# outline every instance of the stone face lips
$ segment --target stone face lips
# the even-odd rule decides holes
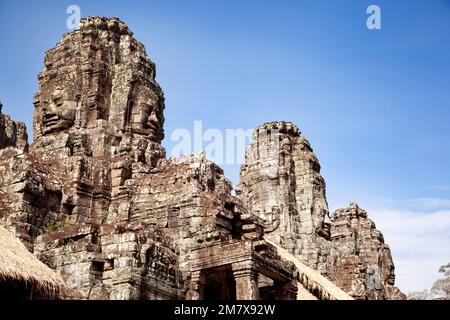
[[[80,30],[67,34],[55,47],[46,53],[44,70],[39,74],[39,89],[34,98],[33,144],[28,148],[25,126],[0,114],[0,178],[0,222],[11,230],[43,261],[61,275],[71,290],[66,298],[83,299],[255,299],[259,298],[292,299],[296,297],[299,275],[294,264],[282,259],[265,237],[291,252],[302,262],[319,271],[359,299],[392,298],[400,294],[393,284],[393,265],[389,250],[371,221],[356,207],[339,212],[330,220],[323,179],[320,174],[320,165],[309,143],[291,122],[274,122],[259,127],[247,152],[236,197],[231,194],[232,185],[225,177],[222,169],[200,154],[167,160],[161,142],[164,137],[164,94],[155,80],[156,67],[126,25],[117,18],[90,17],[82,20]]]

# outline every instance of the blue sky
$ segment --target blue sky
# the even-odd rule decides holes
[[[312,144],[321,162],[328,188],[327,193],[331,211],[355,201],[367,209],[391,246],[397,267],[398,285],[405,291],[429,287],[437,276],[436,268],[450,260],[450,124],[450,0],[344,1],[184,1],[10,1],[0,0],[0,97],[4,105],[4,112],[27,124],[30,136],[33,109],[32,98],[37,88],[37,74],[42,69],[44,52],[55,45],[66,31],[67,5],[74,4],[80,6],[82,15],[116,16],[128,24],[138,40],[146,46],[149,55],[157,65],[157,79],[166,94],[166,148],[171,149],[170,133],[177,128],[192,130],[194,121],[201,120],[205,129],[253,128],[266,121],[287,120],[296,123]],[[382,14],[382,30],[366,29],[366,9],[371,4],[379,4]],[[235,184],[238,180],[239,165],[224,165],[225,173]]]

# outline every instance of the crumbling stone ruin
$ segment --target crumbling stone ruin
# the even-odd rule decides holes
[[[317,270],[355,298],[360,299],[402,299],[406,297],[394,286],[395,278],[395,270],[389,247],[384,242],[382,234],[375,228],[375,224],[368,218],[366,212],[353,203],[346,209],[337,210],[330,219],[326,195],[325,181],[320,173],[321,167],[309,143],[301,134],[298,128],[290,122],[273,122],[262,125],[255,130],[253,141],[247,150],[236,192],[247,210],[262,219],[266,238],[276,243],[290,252],[306,265]]]
[[[331,267],[330,278],[333,282],[357,299],[406,299],[405,295],[395,286],[395,269],[389,246],[384,243],[383,235],[375,228],[375,223],[368,218],[367,212],[359,208],[356,203],[351,203],[348,208],[338,210],[334,213],[331,231],[331,242],[339,249],[339,253],[333,266]]]
[[[325,299],[403,299],[403,294],[394,286],[394,267],[389,249],[380,233],[364,211],[353,204],[347,209],[339,210],[330,218],[325,192],[325,183],[320,174],[320,165],[309,143],[293,123],[277,122],[266,124],[256,129],[254,139],[247,151],[236,196],[232,195],[232,183],[224,177],[223,170],[200,154],[167,159],[161,143],[164,137],[164,93],[155,80],[156,66],[147,56],[144,46],[135,39],[127,26],[117,18],[88,17],[81,21],[80,29],[65,35],[60,43],[46,53],[44,70],[39,74],[39,89],[34,98],[33,144],[28,146],[25,126],[0,115],[0,223],[14,233],[37,257],[60,275],[70,290],[64,298],[83,299],[293,299],[300,298]]]

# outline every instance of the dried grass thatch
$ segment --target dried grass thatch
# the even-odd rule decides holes
[[[293,262],[299,273],[298,285],[304,288],[315,297],[320,300],[354,300],[351,296],[322,275],[316,270],[310,268],[302,263],[293,255],[273,242],[267,239],[264,239],[270,244],[277,248],[278,253],[283,259]],[[301,299],[313,299],[313,297],[305,297],[305,291],[300,288],[298,297]]]
[[[11,281],[18,282],[30,287],[30,289],[41,297],[52,298],[56,298],[63,294],[65,290],[65,284],[61,277],[59,276],[47,266],[36,258],[33,254],[29,252],[23,244],[12,234],[0,226],[0,283]]]

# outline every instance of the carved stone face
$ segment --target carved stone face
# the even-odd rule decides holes
[[[316,234],[328,240],[330,239],[331,235],[331,221],[329,217],[328,213],[326,210],[322,209],[319,213],[317,213],[315,217],[313,215],[313,220],[315,231],[316,229]]]
[[[324,195],[325,193],[325,183],[321,177],[316,177],[313,182],[313,193],[315,196],[314,200],[314,205],[312,214],[312,218],[316,234],[319,236],[329,240],[331,236],[331,221],[329,215],[328,207],[326,199]]]
[[[387,276],[385,280],[387,284],[394,285],[395,283],[395,268],[393,264],[388,268],[387,272]]]
[[[382,273],[383,281],[388,284],[393,285],[395,284],[395,268],[391,254],[390,249],[386,247],[385,247],[382,252],[382,257],[381,255],[382,261]]]
[[[41,125],[43,134],[46,134],[63,131],[72,127],[75,121],[76,113],[77,102],[74,100],[70,100],[67,92],[59,88],[58,88],[51,94],[50,101],[46,100],[42,101],[42,120]]]
[[[153,102],[152,100],[148,100],[148,101],[144,103],[140,103],[136,111],[134,111],[133,117],[135,120],[132,125],[132,131],[135,133],[142,134],[148,136],[150,139],[155,140],[161,139],[163,134],[163,126],[162,111],[158,103]]]

